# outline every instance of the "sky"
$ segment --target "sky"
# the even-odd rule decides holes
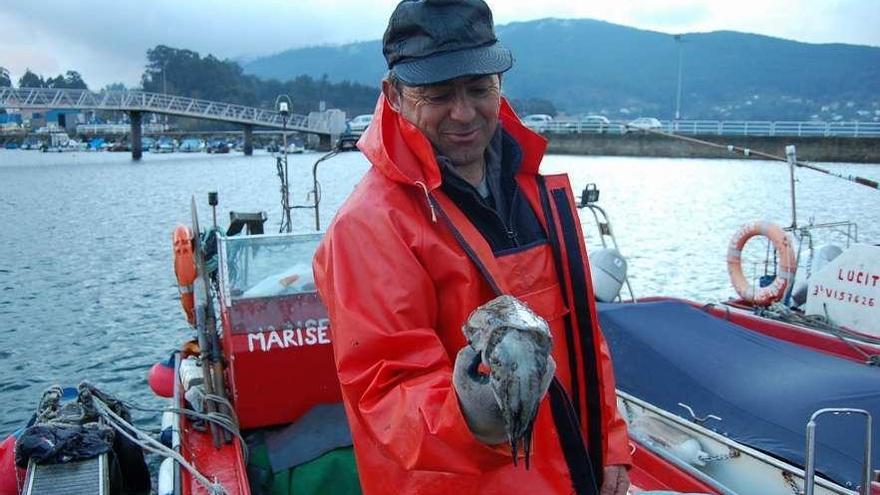
[[[380,39],[397,0],[44,0],[0,0],[0,67],[7,67],[15,83],[27,68],[45,77],[76,69],[93,90],[118,81],[132,87],[138,84],[146,62],[146,50],[159,44],[194,50],[203,55],[210,53],[220,58],[246,59],[299,47]],[[546,18],[592,18],[634,27],[670,33],[702,32],[728,30],[755,33],[813,43],[849,43],[880,47],[880,0],[488,0],[497,24]]]

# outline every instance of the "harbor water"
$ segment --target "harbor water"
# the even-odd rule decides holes
[[[203,227],[212,221],[206,192],[219,191],[218,224],[227,225],[230,211],[267,211],[267,232],[278,230],[281,206],[274,160],[270,155],[147,154],[138,164],[122,153],[47,153],[0,150],[0,326],[0,437],[20,427],[30,417],[43,390],[54,383],[75,385],[83,379],[136,404],[160,408],[164,403],[150,393],[145,377],[151,365],[164,359],[192,333],[181,312],[171,258],[171,231],[177,223],[190,224],[190,197],[197,197]],[[789,172],[786,164],[758,161],[547,156],[542,165],[542,172],[568,172],[578,193],[589,181],[601,189],[600,205],[609,213],[622,252],[627,258],[635,296],[668,295],[710,302],[735,296],[728,279],[725,257],[731,234],[745,222],[763,218],[785,226],[791,223]],[[798,224],[849,220],[858,223],[860,241],[880,243],[880,194],[876,191],[811,171],[798,171]],[[360,152],[341,154],[320,166],[321,218],[325,225],[368,167]],[[290,155],[293,205],[310,203],[311,167],[320,154]],[[880,179],[879,165],[824,164],[833,171]],[[315,226],[310,210],[295,210],[293,225],[296,232],[311,232]],[[158,414],[135,412],[138,425],[158,428]],[[598,243],[591,216],[583,214],[589,244]],[[745,271],[763,271],[760,255]]]

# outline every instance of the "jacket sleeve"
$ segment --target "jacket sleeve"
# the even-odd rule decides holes
[[[418,236],[395,227],[392,213],[366,215],[349,212],[338,216],[319,249],[314,260],[315,278],[321,298],[328,308],[337,371],[356,441],[371,442],[389,458],[405,469],[475,474],[511,461],[502,448],[494,448],[478,442],[470,432],[462,415],[452,384],[452,361],[434,329],[439,307],[433,283],[413,249]]]

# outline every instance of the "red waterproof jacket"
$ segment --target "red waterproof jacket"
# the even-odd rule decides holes
[[[313,259],[317,288],[329,311],[337,371],[352,432],[361,484],[365,494],[465,494],[575,493],[582,469],[572,451],[589,451],[594,473],[603,465],[630,464],[627,428],[617,412],[613,374],[607,347],[598,327],[583,239],[567,176],[543,177],[536,175],[546,146],[545,139],[525,128],[505,100],[502,104],[500,123],[522,148],[524,157],[516,180],[548,232],[564,240],[496,258],[482,236],[440,188],[441,174],[431,144],[418,129],[401,117],[380,97],[372,123],[358,144],[372,166],[336,216]],[[535,422],[530,470],[513,465],[509,445],[485,446],[472,436],[462,415],[452,383],[454,356],[467,343],[460,327],[471,311],[503,292],[519,297],[550,323],[557,379],[540,407]],[[582,480],[578,493],[587,493]]]

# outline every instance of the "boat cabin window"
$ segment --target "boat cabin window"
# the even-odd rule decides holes
[[[315,293],[316,289],[312,269],[312,260],[321,236],[316,234],[306,235],[260,235],[222,238],[220,245],[220,268],[225,294],[233,301],[243,299],[274,297],[292,294]]]

